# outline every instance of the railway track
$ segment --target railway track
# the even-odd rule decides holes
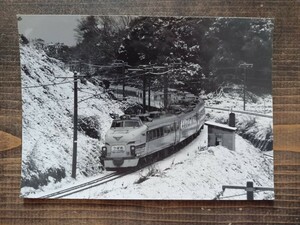
[[[136,171],[137,170],[129,170],[125,172],[113,172],[109,174],[99,178],[92,180],[88,182],[84,183],[65,189],[46,195],[39,197],[40,198],[52,198],[57,199],[72,195],[76,193],[81,192],[88,189],[107,183],[111,181],[127,175]]]
[[[273,118],[273,116],[259,113],[246,111],[236,110],[231,110],[232,112],[236,113],[245,114],[252,115],[256,116],[269,118]],[[226,112],[230,111],[230,109],[225,108],[213,107],[209,106],[205,106],[206,109],[211,109],[215,110],[228,111]]]

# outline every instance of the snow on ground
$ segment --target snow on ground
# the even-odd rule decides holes
[[[183,149],[169,157],[142,170],[110,182],[67,197],[69,198],[106,199],[184,199],[188,200],[201,199],[210,200],[215,198],[222,190],[222,185],[232,185],[245,186],[247,181],[254,181],[254,186],[273,187],[273,158],[268,155],[267,156],[258,149],[253,147],[249,142],[237,135],[236,140],[237,151],[232,151],[220,146],[207,148],[207,128],[206,125],[204,129],[201,133],[195,140]],[[246,199],[246,192],[242,190],[226,190],[219,198],[229,200]],[[255,194],[255,200],[264,199],[273,199],[274,195],[273,192],[260,192]],[[46,192],[33,194],[29,197],[38,197],[42,195],[51,193],[51,190]],[[79,180],[80,183],[90,180],[91,179]]]
[[[21,190],[23,196],[34,198],[106,175],[112,172],[102,171],[99,167],[99,154],[101,143],[98,139],[89,137],[83,132],[78,132],[78,155],[77,180],[70,178],[71,170],[72,154],[73,80],[68,78],[60,79],[55,77],[72,77],[73,75],[62,63],[46,56],[44,52],[36,50],[28,46],[21,46],[23,113],[22,179],[41,178],[46,175],[47,184],[41,185],[36,189],[25,185]],[[68,197],[69,198],[112,199],[214,199],[222,190],[222,185],[234,185],[245,186],[247,181],[254,181],[254,186],[273,187],[273,164],[272,151],[267,155],[256,148],[248,141],[237,135],[236,140],[236,151],[232,151],[220,146],[207,148],[207,128],[205,127],[198,138],[182,150],[163,160],[138,172]],[[99,123],[100,135],[103,137],[111,122],[110,113],[122,113],[120,109],[120,103],[110,100],[106,94],[90,83],[84,84],[80,82],[79,102],[79,117],[94,117]],[[256,133],[260,138],[264,138],[265,132],[257,132],[272,127],[272,119],[237,114],[237,126],[241,127],[254,120],[256,125],[250,128],[252,133]],[[231,96],[224,92],[206,100],[206,104],[230,109],[234,104],[237,110],[241,110],[242,103],[239,95]],[[207,109],[207,119],[226,123],[228,112]],[[246,199],[245,190],[226,190],[219,199]],[[267,113],[272,113],[270,105],[271,98],[267,97],[262,101],[259,97],[250,109],[258,109],[258,112],[263,113],[260,106],[264,105],[263,110]],[[255,199],[272,199],[275,195],[271,192],[260,192],[255,194]],[[53,169],[65,170],[66,177],[60,181],[56,179]],[[41,88],[41,84],[51,84]],[[96,98],[90,98],[94,94]],[[52,83],[63,83],[58,85]],[[251,105],[247,103],[247,107]],[[85,101],[80,101],[89,98]]]
[[[25,186],[38,185],[40,181],[44,179],[44,185],[49,181],[59,179],[65,175],[68,177],[71,173],[73,138],[73,78],[73,73],[63,66],[65,65],[57,60],[49,57],[42,51],[29,46],[20,46],[21,55],[22,77],[23,124],[22,176],[22,180],[25,181]],[[78,86],[80,89],[78,96],[78,114],[79,118],[93,117],[99,126],[94,128],[99,129],[100,136],[104,136],[111,123],[111,119],[108,113],[122,113],[119,102],[110,100],[108,96],[91,83],[84,84],[79,82]],[[82,131],[78,133],[78,156],[77,173],[80,178],[86,175],[98,174],[101,170],[99,160],[101,143],[98,139],[89,137]],[[26,187],[20,191],[24,195],[33,188]],[[96,94],[95,98],[90,97]]]

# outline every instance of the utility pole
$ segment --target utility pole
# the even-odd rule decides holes
[[[141,75],[141,76],[143,84],[142,97],[143,109],[143,113],[147,112],[146,111],[146,95],[147,83],[147,79],[146,74],[148,74],[148,72],[146,70],[144,66],[140,65],[141,66],[143,67],[141,68],[129,68],[128,71],[134,71],[143,73]]]
[[[74,73],[74,109],[73,128],[73,150],[72,169],[72,178],[76,179],[76,175],[77,157],[77,133],[78,115],[78,75],[76,70]],[[79,61],[79,72],[81,72],[81,65]]]
[[[148,110],[150,113],[151,109],[151,100],[150,93],[151,95],[150,91],[151,93],[150,87],[151,89],[151,83],[149,79],[148,80]]]
[[[253,66],[253,64],[243,63],[244,64],[240,64],[239,67],[244,69],[243,73],[244,77],[243,82],[243,109],[245,112],[246,106],[246,85],[247,73],[247,69],[252,68]]]
[[[123,91],[122,89],[123,95],[123,100],[125,97],[125,62],[122,63],[122,69],[121,67],[122,71],[123,83]]]
[[[151,72],[150,73],[147,80],[148,82],[148,110],[150,113],[151,109],[151,79],[150,75],[152,71],[153,73],[153,66],[152,66],[147,70]]]
[[[146,78],[146,74],[145,71],[142,77],[143,81],[143,113],[146,113],[146,87],[147,83]]]
[[[169,78],[168,73],[167,71],[166,74],[165,72],[163,76],[164,88],[164,109],[166,110],[168,106],[168,85],[169,87],[168,82],[168,76]],[[168,72],[168,67],[167,70]]]
[[[245,189],[247,193],[247,200],[254,200],[254,193],[253,182],[247,182],[246,185],[246,189]]]

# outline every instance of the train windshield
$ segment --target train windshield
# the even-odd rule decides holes
[[[139,125],[140,125],[138,121],[134,120],[127,120],[129,121],[125,121],[124,126],[125,127],[139,127]]]
[[[135,120],[114,120],[112,124],[111,128],[128,127],[140,127],[140,125],[139,121]]]

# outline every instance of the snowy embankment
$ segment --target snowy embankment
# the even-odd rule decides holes
[[[21,56],[22,95],[23,107],[23,125],[22,136],[23,140],[22,153],[22,188],[21,193],[26,194],[32,187],[36,188],[48,184],[49,181],[60,181],[62,178],[70,176],[72,164],[73,132],[73,85],[73,73],[68,70],[63,63],[55,59],[49,57],[42,51],[29,46],[20,46]],[[111,123],[111,119],[108,113],[122,113],[119,103],[110,99],[99,86],[96,86],[89,82],[84,83],[78,82],[79,91],[78,94],[78,113],[79,125],[78,140],[77,173],[78,177],[90,176],[101,172],[99,156],[101,141],[99,141],[105,134]],[[91,127],[92,131],[85,128]]]
[[[236,140],[236,151],[229,150],[221,146],[207,148],[207,126],[195,140],[179,152],[138,172],[126,176],[94,188],[83,191],[67,197],[68,198],[107,199],[189,199],[187,200],[203,199],[210,200],[215,198],[222,190],[222,185],[232,185],[245,186],[247,181],[254,181],[254,186],[273,187],[273,160],[272,156],[266,155],[258,149],[254,147],[247,141],[237,135]],[[55,189],[57,190],[66,188],[76,183],[73,179],[72,183],[61,185],[53,184],[42,191],[33,193],[29,196],[34,198],[51,193]],[[243,190],[231,190],[227,189],[220,197],[220,199],[246,199],[246,192]],[[275,196],[273,192],[256,192],[254,196],[255,200],[264,199],[271,199]],[[78,183],[90,180],[90,179],[81,179]],[[93,178],[98,178],[98,175]]]

